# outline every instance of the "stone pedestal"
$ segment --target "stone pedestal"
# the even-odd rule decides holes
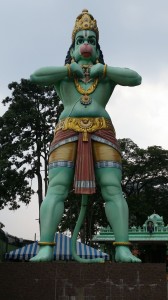
[[[103,264],[81,264],[73,262],[57,263],[59,262],[45,263],[18,263],[7,262],[5,263],[0,263],[0,299],[3,300],[84,300],[142,300],[146,299],[151,300],[167,300],[166,281],[166,268],[165,264],[123,264],[109,263],[107,262]]]

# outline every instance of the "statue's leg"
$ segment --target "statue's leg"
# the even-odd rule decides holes
[[[116,242],[128,242],[128,207],[122,192],[121,185],[121,170],[117,168],[111,168],[96,168],[96,177],[101,187],[102,196],[105,201],[105,210],[108,221],[112,228],[114,233]],[[137,257],[133,256],[128,246],[116,246],[115,260],[119,262],[141,262]]]
[[[55,233],[60,222],[64,211],[64,201],[68,195],[69,189],[73,179],[74,173],[74,169],[65,167],[59,167],[50,170],[49,175],[49,185],[46,197],[42,203],[40,210],[40,242],[53,242]],[[53,260],[53,246],[44,245],[46,246],[40,246],[40,249],[37,255],[30,260],[34,262],[43,261],[49,261]]]

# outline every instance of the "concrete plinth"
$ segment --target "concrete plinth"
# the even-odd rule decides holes
[[[50,263],[0,263],[0,299],[3,300],[84,300],[142,300],[146,299],[151,300],[167,300],[166,281],[166,268],[165,264],[118,264],[114,263],[96,264],[81,264],[73,262],[61,263],[54,262]]]

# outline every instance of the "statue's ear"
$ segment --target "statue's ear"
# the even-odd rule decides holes
[[[71,48],[70,51],[70,56],[73,57],[74,48]]]
[[[100,52],[99,49],[96,50],[97,54],[97,58],[101,57],[100,56]]]

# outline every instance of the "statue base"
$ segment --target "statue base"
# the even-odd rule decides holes
[[[107,262],[103,264],[81,264],[74,262],[28,263],[5,262],[0,264],[0,300],[31,300],[112,300],[136,300],[142,300],[146,299],[150,300],[161,299],[168,299],[167,291],[166,270],[166,264],[130,264],[126,263],[120,264]]]

